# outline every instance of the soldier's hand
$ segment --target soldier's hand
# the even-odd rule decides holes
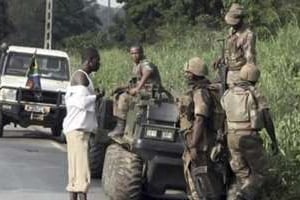
[[[133,96],[134,96],[138,93],[138,89],[134,88],[133,88],[129,90],[129,94]]]
[[[278,144],[273,142],[271,145],[272,154],[275,155],[277,155],[279,153],[279,149]]]
[[[189,152],[190,150],[191,159],[194,161],[196,161],[198,157],[197,150],[196,148],[190,148]]]
[[[218,58],[214,61],[213,61],[212,65],[214,70],[217,70],[218,69],[218,65],[224,62],[223,58],[220,57]]]

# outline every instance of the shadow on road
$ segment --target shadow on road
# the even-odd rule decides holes
[[[65,143],[65,139],[63,135],[63,133],[61,136],[57,137],[55,137],[45,131],[34,130],[30,130],[22,129],[23,130],[17,129],[11,129],[7,130],[4,130],[4,134],[3,138],[7,138],[26,139],[43,139],[52,140],[59,143]]]

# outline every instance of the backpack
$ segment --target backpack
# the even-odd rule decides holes
[[[220,89],[213,84],[210,84],[207,88],[209,92],[211,99],[212,103],[211,106],[212,108],[209,120],[209,129],[214,130],[212,131],[217,131],[224,128],[225,114],[225,113],[220,103],[221,97]]]

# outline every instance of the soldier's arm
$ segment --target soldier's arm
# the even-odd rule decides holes
[[[254,33],[253,32],[249,32],[246,37],[245,39],[245,43],[243,47],[243,48],[245,55],[245,56],[247,63],[251,63],[256,64],[256,38]]]
[[[196,115],[193,126],[193,130],[191,143],[189,144],[189,148],[196,148],[199,144],[203,136],[203,131],[205,130],[204,123],[205,117],[201,115]]]
[[[272,146],[273,152],[275,149],[275,153],[277,153],[278,149],[278,145],[275,132],[274,124],[270,114],[269,109],[264,109],[263,112],[263,117],[266,130],[272,142]]]
[[[142,70],[142,77],[138,84],[136,88],[136,90],[140,90],[144,85],[151,75],[153,71],[153,70],[146,68]]]
[[[210,101],[208,91],[204,90],[200,89],[202,90],[195,91],[193,98],[194,104],[195,106],[194,111],[195,115],[195,119],[193,125],[193,129],[192,140],[190,146],[192,148],[194,148],[198,146],[200,142],[203,137],[204,131],[206,127],[205,126],[205,118],[209,116],[209,103]]]
[[[80,85],[87,87],[89,85],[89,81],[86,76],[83,72],[77,71],[73,76],[71,80],[71,86]]]

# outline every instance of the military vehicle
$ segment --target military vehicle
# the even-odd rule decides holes
[[[0,137],[3,137],[3,129],[5,125],[12,123],[25,127],[32,125],[39,125],[45,127],[51,128],[53,136],[60,136],[62,131],[62,122],[66,112],[64,99],[65,91],[70,79],[69,60],[68,54],[62,51],[18,46],[3,46],[1,54],[0,67],[1,74],[0,89]],[[36,60],[40,73],[39,79],[40,78],[41,87],[39,90],[26,86],[26,82],[29,80],[26,74],[32,62],[33,56]]]
[[[177,107],[172,97],[168,92],[153,89],[151,95],[145,95],[141,94],[130,107],[127,117],[125,131],[123,137],[116,137],[111,140],[107,146],[103,165],[102,181],[102,185],[105,192],[111,199],[126,200],[131,200],[140,199],[142,195],[146,195],[158,197],[162,197],[172,190],[184,192],[186,188],[183,173],[183,167],[181,158],[184,147],[179,132],[178,124],[179,114]],[[103,126],[102,136],[105,137],[105,133],[114,128],[115,120],[112,114],[112,100],[107,99],[102,101],[100,122]],[[99,156],[102,160],[104,156]]]

